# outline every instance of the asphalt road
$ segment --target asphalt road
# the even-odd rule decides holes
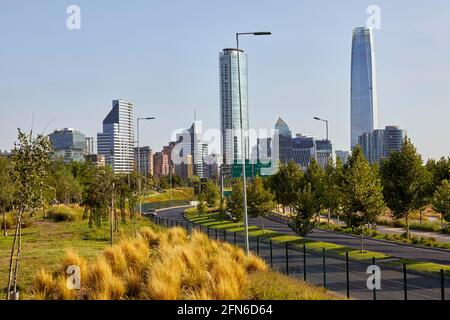
[[[322,255],[316,253],[308,252],[306,256],[306,267],[307,281],[317,285],[325,285],[329,289],[345,296],[347,287],[346,276],[346,264],[345,259],[327,256],[325,262],[325,280],[324,276],[324,267]],[[273,244],[271,259],[269,243],[261,240],[257,244],[255,238],[250,238],[250,245],[253,252],[259,251],[259,255],[270,265],[275,269],[283,273],[289,270],[289,275],[303,279],[304,275],[303,251],[292,248],[288,249],[288,262],[286,262],[286,246]],[[438,262],[450,264],[450,253],[405,246],[399,244],[382,242],[371,240],[366,240],[366,249],[376,251],[385,252],[397,257]],[[441,284],[439,278],[408,272],[407,277],[408,300],[437,300],[441,298]],[[401,300],[405,299],[403,273],[401,269],[381,266],[381,289],[376,291],[376,299],[385,300]],[[374,299],[374,291],[367,288],[367,280],[370,275],[366,272],[369,265],[367,262],[349,261],[349,284],[351,297],[358,299]],[[358,238],[330,232],[316,230],[307,238],[315,240],[335,243],[350,247],[359,248],[360,242]],[[175,208],[158,212],[159,217],[177,223],[187,225],[183,215],[184,208]],[[224,234],[223,230],[217,232],[210,230],[210,237],[230,242],[242,247],[244,243],[242,235],[237,235],[235,241],[232,233]],[[281,222],[263,219],[264,226],[269,229],[288,234],[293,234],[289,228]],[[261,219],[250,219],[249,224],[261,227]],[[450,294],[450,279],[446,279],[444,283],[448,297]]]

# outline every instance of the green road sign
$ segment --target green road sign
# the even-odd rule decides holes
[[[265,164],[260,163],[260,162],[253,164],[248,161],[246,161],[245,168],[246,173],[246,177],[249,178],[257,176],[261,176],[261,169],[264,168],[269,168],[271,167],[271,163]],[[232,165],[232,176],[233,178],[237,178],[242,177],[242,163],[236,163]]]

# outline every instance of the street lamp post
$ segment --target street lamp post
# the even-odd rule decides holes
[[[143,118],[137,118],[137,145],[138,171],[139,177],[138,181],[139,203],[139,214],[142,215],[142,208],[141,189],[141,177],[140,173],[141,173],[140,148],[140,127],[139,125],[141,120],[153,120],[156,118],[154,117],[145,117]]]
[[[319,118],[320,117],[314,117],[314,121],[315,120],[321,121],[326,123],[326,133],[327,141],[329,141],[329,133],[328,120]]]
[[[248,219],[247,210],[247,197],[246,172],[246,168],[245,145],[244,138],[243,115],[242,107],[241,86],[240,61],[239,36],[246,35],[263,36],[273,34],[270,32],[249,32],[245,33],[236,33],[237,62],[238,68],[238,83],[240,116],[241,138],[241,146],[242,168],[243,197],[244,223],[244,230],[245,250],[248,256],[249,252]]]

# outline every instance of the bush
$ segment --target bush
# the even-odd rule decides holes
[[[242,250],[231,245],[210,240],[202,233],[194,231],[190,237],[185,230],[180,228],[174,228],[167,231],[156,231],[145,227],[136,239],[129,239],[106,249],[93,263],[87,264],[73,252],[69,252],[56,273],[52,275],[41,271],[36,278],[33,293],[34,297],[42,299],[57,299],[67,297],[71,299],[113,300],[118,299],[146,299],[159,300],[182,299],[239,299],[243,297],[243,290],[247,276],[255,272],[267,270],[266,264],[259,258],[252,255],[246,256]],[[67,294],[58,285],[58,280],[65,275],[64,270],[68,263],[80,265],[84,275],[81,290]]]
[[[72,222],[78,219],[78,214],[74,208],[66,206],[67,205],[58,205],[50,208],[46,211],[46,218],[51,220],[55,222]]]

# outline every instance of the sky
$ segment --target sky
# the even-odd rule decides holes
[[[450,150],[450,2],[446,0],[369,0],[326,1],[322,0],[227,0],[141,0],[118,1],[104,0],[2,0],[0,14],[0,149],[11,149],[19,128],[47,133],[66,127],[74,128],[94,137],[101,131],[103,120],[110,110],[112,99],[122,98],[135,103],[135,117],[156,116],[156,120],[141,124],[141,145],[149,145],[157,151],[170,140],[173,131],[178,128],[188,128],[194,119],[194,109],[204,129],[220,127],[219,72],[219,53],[223,48],[234,47],[235,32],[272,31],[272,37],[242,37],[241,46],[248,54],[250,127],[271,129],[280,116],[288,123],[294,133],[305,133],[324,139],[325,131],[323,123],[312,120],[315,115],[330,121],[330,137],[336,149],[348,150],[350,142],[350,72],[352,28],[366,25],[368,5],[377,5],[380,9],[380,28],[374,31],[381,126],[397,125],[405,129],[425,159],[449,156]],[[66,27],[67,9],[73,3],[81,8],[81,30],[70,30]]]

